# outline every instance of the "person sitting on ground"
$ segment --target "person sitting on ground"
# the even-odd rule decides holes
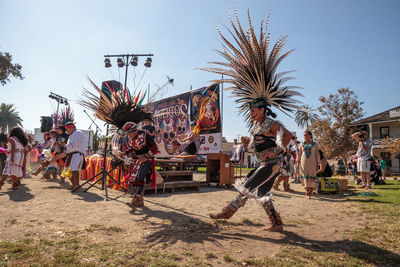
[[[332,174],[332,170],[328,163],[327,159],[324,156],[322,151],[320,150],[319,149],[320,159],[320,167],[318,171],[317,172],[317,177],[331,177],[333,173]]]
[[[348,176],[352,176],[353,174],[353,166],[351,161],[350,160],[347,164],[348,174]]]
[[[49,149],[51,145],[51,139],[50,134],[49,132],[45,132],[44,134],[43,132],[43,139],[44,139],[43,143],[38,146],[37,147],[41,156],[40,158],[39,156],[39,168],[32,172],[33,175],[37,175],[44,170],[45,170],[48,165],[48,161],[44,160],[44,158],[42,154],[43,149]]]
[[[69,136],[66,132],[65,127],[64,125],[59,125],[57,128],[56,142],[55,149],[55,154],[57,155],[65,151],[65,146],[67,143]],[[61,184],[65,182],[65,180],[61,175],[61,174],[63,171],[65,164],[65,162],[66,158],[62,158],[57,161],[58,165],[59,173],[61,178],[59,182]]]

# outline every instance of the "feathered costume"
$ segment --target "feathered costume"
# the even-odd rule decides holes
[[[239,208],[244,206],[249,197],[255,199],[262,205],[270,219],[272,226],[271,230],[281,230],[283,224],[279,214],[275,209],[271,199],[270,190],[276,178],[281,175],[287,175],[287,159],[283,142],[283,134],[292,135],[277,121],[268,117],[276,118],[276,114],[271,110],[272,106],[286,114],[300,108],[297,104],[301,102],[291,97],[303,95],[293,89],[301,88],[296,86],[283,86],[285,82],[294,78],[284,76],[292,71],[276,73],[276,69],[281,61],[295,50],[293,50],[280,54],[286,42],[286,36],[281,36],[269,52],[270,40],[270,35],[267,31],[269,16],[264,30],[262,22],[258,41],[248,12],[249,29],[244,33],[235,9],[236,25],[230,15],[232,30],[228,30],[236,45],[232,44],[228,39],[223,36],[219,28],[217,30],[223,42],[223,51],[216,51],[228,62],[211,62],[221,67],[205,68],[203,70],[222,75],[227,78],[213,80],[211,84],[229,83],[233,85],[224,90],[231,90],[236,99],[236,103],[240,104],[239,112],[244,114],[250,128],[251,137],[250,144],[255,150],[260,167],[250,173],[244,184],[237,179],[235,186],[240,193],[219,213],[209,215],[213,219],[229,219]],[[251,121],[250,112],[251,108],[264,108],[264,121]],[[273,127],[278,130],[276,136],[266,135],[265,133],[270,131]],[[274,153],[272,157],[266,159],[265,155],[270,152]]]
[[[53,115],[55,127],[56,128],[61,125],[64,126],[69,122],[74,122],[74,114],[70,107],[68,105],[66,108],[62,109],[60,113],[55,112]]]
[[[56,149],[56,155],[63,152],[65,149],[65,145],[67,144],[69,137],[65,130],[65,125],[70,122],[74,123],[74,114],[70,107],[68,106],[60,112],[62,113],[58,115],[57,118],[58,119],[56,124],[57,128],[62,130],[64,132],[61,134],[57,133],[56,140],[56,145],[58,146]],[[68,162],[66,162],[67,158],[66,156],[65,158],[61,159],[58,160],[59,169],[60,169],[62,178],[71,178],[72,174],[71,169],[67,167],[64,171],[64,167],[67,165],[68,166],[70,162],[70,157]]]
[[[101,120],[112,125],[113,136],[111,142],[112,148],[112,152],[118,159],[123,161],[126,167],[129,167],[130,171],[126,179],[128,182],[128,186],[135,186],[132,202],[133,207],[141,206],[143,203],[143,188],[146,176],[152,172],[152,184],[155,184],[154,159],[149,158],[154,154],[159,153],[157,146],[153,139],[147,132],[138,129],[138,124],[146,119],[151,120],[153,115],[149,112],[148,104],[142,105],[145,95],[132,96],[128,89],[116,90],[106,83],[107,90],[103,91],[98,87],[89,79],[96,90],[100,97],[85,89],[83,94],[86,99],[80,102],[83,106],[95,112],[95,116]]]

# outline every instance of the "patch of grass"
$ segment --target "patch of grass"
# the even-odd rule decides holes
[[[17,223],[17,219],[13,218],[11,218],[7,220],[6,219],[6,223],[9,225],[13,225]]]
[[[238,262],[236,259],[231,256],[226,254],[226,255],[223,256],[223,259],[225,262],[234,263]]]
[[[53,246],[54,244],[54,242],[50,240],[42,239],[39,240],[40,244],[47,246]]]
[[[55,264],[60,265],[60,264],[65,265],[75,265],[79,264],[79,262],[78,253],[73,250],[57,250],[53,255]]]
[[[387,185],[381,185],[373,186],[372,192],[378,194],[378,196],[372,197],[353,196],[347,198],[349,201],[356,202],[363,213],[370,217],[366,224],[363,228],[356,230],[351,233],[353,239],[357,241],[361,242],[362,248],[357,255],[377,264],[391,264],[400,262],[400,232],[397,230],[400,229],[400,184],[396,181],[386,181]]]
[[[188,264],[188,266],[200,266],[204,265],[201,259],[195,255],[188,257],[171,252],[167,252],[161,248],[157,249],[151,249],[140,244],[132,245],[133,244],[125,245],[115,244],[111,245],[102,243],[90,243],[89,239],[71,238],[67,238],[60,241],[42,239],[38,240],[26,239],[15,242],[0,242],[0,266],[23,266],[38,265],[38,261],[42,266],[128,266],[175,266]]]
[[[279,253],[272,257],[252,258],[247,258],[241,261],[243,265],[244,264],[251,266],[371,266],[370,264],[355,257],[350,256],[345,253],[341,252],[318,252],[299,247],[293,247],[289,246],[284,248]]]
[[[121,227],[115,226],[109,226],[109,227],[99,224],[91,224],[90,226],[86,228],[86,231],[91,232],[99,231],[110,232],[110,233],[115,232],[113,233],[123,232],[123,229]]]
[[[215,253],[211,252],[207,252],[205,255],[206,258],[209,259],[216,259],[217,257]]]

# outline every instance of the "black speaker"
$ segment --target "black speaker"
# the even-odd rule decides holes
[[[109,97],[110,88],[112,89],[110,90],[118,91],[123,89],[123,84],[115,80],[110,80],[108,81],[103,81],[102,84],[101,88],[102,92],[104,92],[107,96],[107,98],[111,100],[110,95]]]
[[[40,129],[42,133],[47,132],[48,132],[52,129],[53,125],[53,119],[51,117],[45,116],[41,116],[41,121],[40,119],[41,125]]]

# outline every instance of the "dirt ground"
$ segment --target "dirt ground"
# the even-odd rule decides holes
[[[216,222],[208,217],[208,213],[218,211],[236,195],[235,189],[202,186],[199,191],[177,191],[170,193],[146,194],[145,199],[145,206],[133,212],[126,204],[130,199],[129,195],[109,189],[110,201],[105,201],[105,192],[95,187],[87,192],[80,191],[72,194],[67,188],[68,184],[61,185],[56,182],[47,182],[36,176],[24,180],[20,190],[9,191],[7,183],[0,192],[0,241],[12,241],[24,239],[61,238],[74,235],[83,237],[90,242],[105,242],[115,244],[129,244],[138,242],[149,245],[162,244],[170,251],[188,250],[203,254],[209,252],[215,253],[219,258],[213,265],[224,265],[221,256],[228,255],[240,258],[272,255],[280,251],[283,246],[292,245],[310,248],[322,248],[333,249],[346,239],[346,231],[352,230],[362,224],[363,220],[351,205],[351,202],[345,202],[342,197],[330,195],[317,195],[308,201],[305,197],[300,184],[290,184],[296,192],[290,193],[273,191],[274,203],[285,224],[285,231],[281,233],[273,233],[265,230],[270,224],[263,209],[254,201],[250,201],[227,222],[217,221],[219,227],[215,227]],[[118,229],[118,231],[93,231],[97,228],[110,229]]]

